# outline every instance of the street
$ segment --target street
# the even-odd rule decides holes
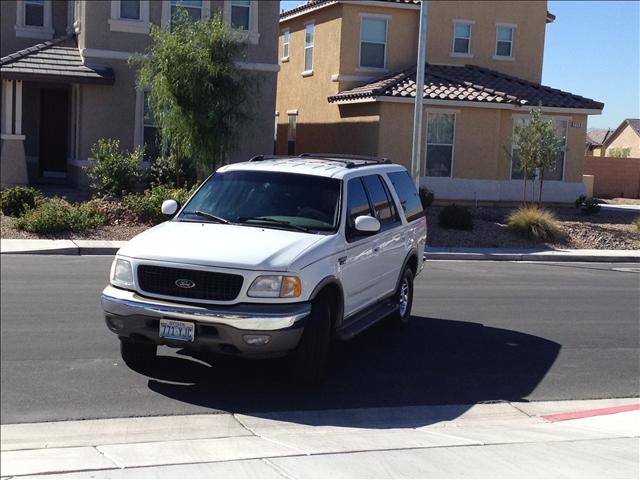
[[[639,276],[636,265],[614,264],[550,264],[546,263],[430,261],[416,281],[412,321],[404,331],[394,331],[381,324],[347,343],[336,344],[328,380],[319,388],[305,389],[290,385],[284,372],[286,360],[254,361],[202,356],[196,358],[165,348],[159,350],[161,356],[150,371],[135,372],[120,360],[118,339],[105,327],[98,297],[107,280],[111,257],[3,255],[1,286],[1,423],[6,424],[60,420],[223,412],[240,413],[497,402],[632,397],[639,395]]]

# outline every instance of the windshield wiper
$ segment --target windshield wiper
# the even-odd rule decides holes
[[[232,223],[229,220],[222,218],[210,213],[198,210],[194,211],[191,211],[183,212],[183,214],[192,215],[196,215],[206,217],[218,223],[228,224]]]
[[[251,221],[255,221],[271,223],[277,224],[283,226],[307,233],[313,233],[310,229],[305,227],[293,224],[290,222],[282,220],[279,220],[267,217],[263,217],[257,216],[259,217],[240,217],[235,220],[241,222]]]

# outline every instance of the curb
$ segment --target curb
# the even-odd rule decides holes
[[[640,252],[633,250],[551,250],[527,249],[473,248],[449,248],[425,247],[424,260],[522,261],[541,262],[593,262],[616,263],[640,263]],[[0,239],[0,253],[5,254],[69,255],[115,255],[119,249],[125,245],[127,241],[87,240]]]

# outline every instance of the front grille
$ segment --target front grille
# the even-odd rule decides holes
[[[232,274],[156,266],[152,265],[139,265],[137,269],[138,275],[138,282],[141,289],[147,292],[169,296],[220,301],[230,301],[235,299],[238,295],[242,286],[243,276]],[[179,287],[176,282],[188,285],[195,284],[190,288]]]

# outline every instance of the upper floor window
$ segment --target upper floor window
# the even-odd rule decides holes
[[[192,21],[198,21],[202,19],[203,0],[171,0],[171,18],[173,18],[175,13],[179,8],[185,10]]]
[[[514,26],[508,25],[498,25],[496,29],[496,57],[511,58],[513,55],[513,42]]]
[[[140,16],[141,12],[140,7],[140,0],[120,0],[120,7],[119,18],[124,19],[136,20],[140,20]]]
[[[250,30],[250,20],[251,2],[248,0],[231,0],[231,25],[236,28],[239,28],[243,30]]]
[[[16,36],[43,39],[49,39],[53,38],[54,30],[52,24],[52,7],[51,0],[21,0],[16,3],[16,24],[15,26]]]
[[[452,53],[459,55],[468,55],[472,52],[470,48],[471,38],[472,22],[468,21],[454,21],[453,30],[453,40]]]
[[[305,36],[304,59],[304,72],[313,71],[313,64],[314,42],[315,28],[313,23],[308,23],[305,27]]]
[[[427,116],[427,138],[426,161],[426,176],[452,177],[452,170],[454,141],[455,123],[455,114],[451,113],[433,113],[429,112]]]
[[[384,69],[386,65],[387,22],[387,18],[369,17],[361,17],[360,34],[360,67]]]
[[[289,57],[290,34],[289,30],[288,29],[283,32],[283,49],[282,58],[284,59],[288,59]]]

